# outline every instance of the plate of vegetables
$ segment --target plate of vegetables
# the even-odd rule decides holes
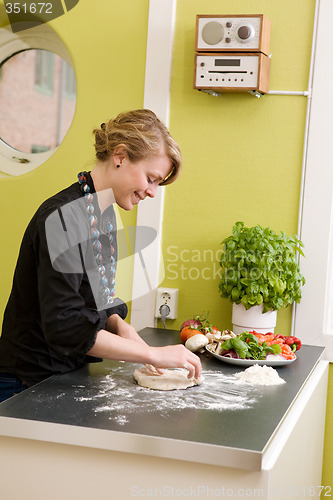
[[[222,361],[231,364],[241,366],[261,365],[274,366],[281,366],[293,363],[297,358],[295,352],[301,348],[301,341],[295,337],[279,335],[275,335],[272,333],[262,334],[255,331],[248,332],[246,331],[221,342],[213,342],[208,344],[206,348],[213,356]]]

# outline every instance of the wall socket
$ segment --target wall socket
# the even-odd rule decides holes
[[[179,291],[178,289],[161,287],[157,289],[156,293],[155,318],[161,318],[160,307],[164,304],[168,305],[170,309],[170,312],[166,319],[176,319],[177,317],[178,299]]]

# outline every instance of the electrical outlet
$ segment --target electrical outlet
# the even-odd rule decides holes
[[[155,318],[161,318],[160,307],[164,304],[168,305],[170,309],[170,314],[165,318],[170,319],[177,319],[178,298],[179,290],[171,288],[164,288],[162,287],[157,289],[156,293]]]

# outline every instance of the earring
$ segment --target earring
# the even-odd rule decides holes
[[[118,164],[117,163],[116,168],[120,168],[120,165]]]

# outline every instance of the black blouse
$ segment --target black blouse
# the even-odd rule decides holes
[[[29,386],[54,374],[67,372],[78,368],[89,362],[99,360],[84,354],[94,345],[98,331],[106,328],[107,318],[112,314],[118,314],[124,319],[127,314],[127,306],[118,297],[109,309],[103,309],[96,299],[99,285],[99,276],[93,258],[90,236],[90,229],[83,196],[79,184],[75,183],[47,200],[38,209],[29,224],[23,238],[15,271],[11,293],[5,310],[0,345],[0,372],[13,374]],[[116,229],[116,219],[112,205],[102,215],[95,203],[95,213],[100,224],[99,230],[103,233],[103,221],[110,220],[113,226],[115,257],[117,252],[115,233]],[[107,264],[110,257],[110,251],[103,251],[103,263]],[[101,234],[101,238],[103,249],[109,248],[103,239],[109,240],[106,235]],[[96,192],[89,173],[88,182],[92,193]]]

